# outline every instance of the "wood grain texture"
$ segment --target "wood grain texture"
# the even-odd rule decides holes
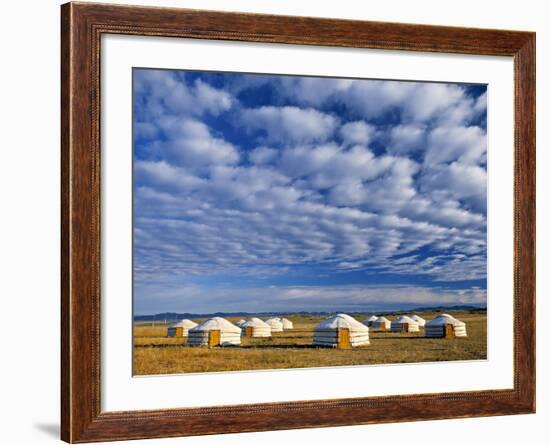
[[[109,5],[69,3],[61,7],[61,122],[61,203],[61,270],[61,355],[61,438],[70,443],[82,442],[301,428],[464,417],[532,413],[535,409],[535,34],[526,32],[492,30],[295,17]],[[99,143],[100,83],[100,38],[103,33],[331,46],[509,56],[515,57],[515,247],[514,258],[515,350],[514,389],[506,390],[363,398],[187,409],[121,412],[100,412],[100,147]]]

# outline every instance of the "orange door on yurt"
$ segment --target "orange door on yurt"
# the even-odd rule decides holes
[[[183,327],[176,327],[176,329],[175,336],[178,337],[182,337],[183,335]]]
[[[453,337],[455,336],[454,331],[454,327],[453,325],[448,323],[449,324],[445,324],[444,331],[444,337]]]
[[[347,328],[341,328],[339,329],[338,330],[338,348],[342,349],[346,349],[351,347],[350,334],[350,330]]]
[[[245,329],[245,336],[248,337],[252,337],[253,335],[253,327],[251,326],[247,326]]]
[[[220,345],[221,339],[221,334],[220,330],[213,330],[209,331],[209,338],[208,345],[209,347],[216,346]]]

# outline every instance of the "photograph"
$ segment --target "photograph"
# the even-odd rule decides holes
[[[133,375],[138,376],[193,373],[482,360],[487,360],[487,85],[410,80],[320,77],[300,75],[224,72],[134,67],[132,71],[133,155]]]

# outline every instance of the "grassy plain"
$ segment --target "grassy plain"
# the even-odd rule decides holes
[[[294,329],[273,334],[269,339],[248,338],[242,337],[242,346],[217,348],[193,347],[186,346],[186,338],[166,338],[167,324],[135,324],[134,329],[134,375],[144,375],[269,369],[321,367],[333,366],[465,360],[485,359],[487,355],[486,330],[486,311],[460,311],[449,313],[467,324],[468,338],[434,339],[426,339],[422,329],[420,333],[391,333],[370,329],[370,345],[346,350],[316,347],[312,347],[313,329],[325,316],[284,315],[294,322]],[[439,313],[418,313],[429,321]],[[367,314],[350,314],[360,321],[366,318]],[[230,321],[234,322],[243,317],[227,317]],[[387,315],[391,320],[401,313]],[[195,319],[196,323],[204,319]]]

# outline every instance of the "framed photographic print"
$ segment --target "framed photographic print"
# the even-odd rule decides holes
[[[62,6],[62,439],[71,443],[464,417],[532,413],[535,408],[535,41],[534,33],[146,7],[69,3]]]

